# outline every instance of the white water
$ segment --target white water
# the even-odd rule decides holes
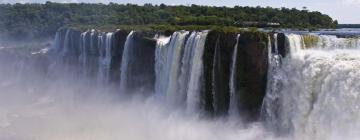
[[[358,38],[337,38],[336,36],[324,35],[320,35],[319,37],[319,41],[317,45],[317,47],[324,49],[331,49],[335,48],[344,49],[355,48],[359,48],[360,46],[360,39]]]
[[[81,57],[77,58],[72,58],[70,53],[72,53],[71,51],[72,47],[74,47],[73,43],[74,39],[72,39],[71,30],[72,29],[68,29],[64,32],[66,33],[58,31],[55,37],[55,41],[52,48],[50,48],[49,53],[50,51],[49,57],[49,61],[51,61],[48,68],[49,73],[47,73],[49,77],[54,78],[60,78],[64,76],[65,75],[72,75],[73,80],[81,78],[85,77],[84,76],[80,76],[78,72],[79,68],[83,68],[82,65],[78,66],[73,63],[78,63],[78,59],[82,58]],[[81,42],[79,45],[81,44],[81,48],[80,46],[78,46],[81,51],[83,46]],[[71,63],[73,64],[69,64],[72,59],[75,59]],[[83,35],[80,36],[83,37]],[[79,42],[81,41],[80,39]]]
[[[180,31],[174,33],[171,38],[162,38],[158,39],[156,50],[155,68],[156,74],[156,87],[155,92],[160,95],[165,97],[166,102],[173,105],[178,106],[182,106],[186,105],[189,112],[193,112],[199,108],[200,104],[200,91],[202,86],[201,83],[203,72],[203,64],[202,60],[207,32],[194,32],[189,35],[189,32],[185,31]],[[188,39],[186,40],[187,35]]]
[[[27,94],[27,98],[19,93],[15,95],[1,93],[0,97],[8,99],[7,101],[2,101],[0,109],[0,139],[9,140],[107,140],[117,140],[121,139],[140,140],[197,140],[201,139],[212,140],[256,140],[260,139],[269,140],[273,139],[273,136],[262,129],[261,125],[256,123],[251,125],[246,128],[232,121],[220,120],[205,120],[195,116],[185,116],[182,112],[170,111],[163,108],[160,104],[147,101],[136,100],[119,103],[114,102],[106,96],[98,96],[104,93],[98,93],[84,99],[75,96],[80,94],[73,91],[71,88],[66,90],[51,91],[44,91],[37,93]]]
[[[240,35],[241,34],[238,34],[236,39],[236,43],[234,47],[234,50],[232,56],[231,68],[230,77],[229,85],[230,87],[230,97],[229,110],[228,112],[229,116],[235,117],[235,118],[239,117],[238,102],[238,96],[236,95],[240,94],[238,92],[237,86],[236,73],[237,62],[238,50],[238,46]]]
[[[127,37],[124,47],[122,58],[121,67],[120,66],[121,71],[120,78],[120,93],[125,94],[127,90],[126,88],[128,83],[127,82],[127,78],[128,74],[127,73],[128,69],[128,65],[130,61],[130,56],[132,53],[132,48],[131,48],[133,40],[134,31],[131,31]]]
[[[64,40],[64,42],[62,50],[61,49],[62,53],[61,51],[62,56],[66,56],[69,52],[69,50],[71,46],[71,36],[70,38],[71,31],[69,28],[66,32]]]
[[[201,99],[200,94],[201,89],[202,85],[201,85],[203,78],[203,62],[202,60],[204,52],[205,42],[207,35],[208,31],[203,31],[205,32],[198,32],[194,33],[195,35],[189,37],[193,37],[193,39],[189,39],[190,41],[185,47],[189,48],[190,46],[191,50],[191,51],[185,53],[191,53],[190,55],[191,57],[190,62],[188,65],[189,67],[184,69],[190,69],[189,74],[190,74],[187,93],[186,102],[186,107],[188,112],[195,112],[199,111],[199,107]],[[184,55],[188,55],[190,54],[186,54]],[[187,75],[182,75],[185,76]]]
[[[110,74],[110,70],[112,58],[111,52],[113,43],[113,33],[109,32],[111,33],[105,33],[107,34],[98,36],[99,40],[99,47],[100,52],[99,63],[100,63],[99,68],[99,81],[102,81],[99,83],[105,84],[103,85],[107,84],[108,81],[109,83]]]
[[[207,119],[200,115],[199,106],[202,102],[200,96],[203,80],[203,61],[204,45],[207,32],[192,32],[189,37],[183,32],[179,32],[170,38],[159,38],[156,53],[156,84],[164,87],[155,90],[160,91],[169,99],[177,99],[175,94],[186,95],[186,112],[177,106],[167,106],[163,100],[154,100],[154,98],[120,98],[117,92],[102,90],[85,83],[97,81],[83,81],[77,78],[76,74],[69,74],[64,64],[58,64],[56,68],[59,78],[49,78],[47,74],[42,72],[39,67],[20,59],[1,57],[0,64],[0,139],[11,140],[113,140],[121,139],[142,140],[196,140],[200,139],[215,140],[246,140],[269,139],[324,140],[353,139],[359,139],[360,117],[359,100],[360,60],[359,39],[345,39],[332,36],[320,36],[317,44],[305,50],[303,36],[291,34],[286,36],[290,49],[290,54],[284,59],[278,54],[277,35],[274,35],[275,42],[274,51],[269,42],[269,61],[267,94],[262,109],[262,114],[268,129],[264,129],[261,122],[243,124],[235,117],[225,118]],[[133,61],[130,61],[133,32],[127,37],[121,69],[121,81],[122,93],[126,93],[127,65]],[[102,55],[104,59],[110,58],[112,34],[109,33],[100,39],[101,47],[105,47]],[[60,54],[66,56],[73,42],[70,37],[72,33],[67,30],[64,45],[56,44],[61,49]],[[274,137],[273,131],[280,132],[280,138]],[[233,55],[232,69],[236,63]],[[234,55],[238,49],[235,45]],[[172,83],[167,80],[176,79]],[[178,50],[183,46],[182,52]],[[233,77],[234,69],[230,76]],[[173,85],[169,89],[168,84]]]
[[[196,32],[192,32],[188,38],[185,45],[183,55],[181,61],[181,70],[180,72],[179,81],[183,81],[181,82],[179,82],[179,94],[183,95],[187,95],[187,92],[189,84],[189,79],[191,64],[192,54],[192,50],[195,39]]]
[[[267,113],[265,117],[270,129],[278,128],[278,131],[285,133],[290,133],[294,139],[309,140],[321,140],[358,139],[360,135],[359,129],[360,127],[360,83],[358,82],[360,79],[360,46],[356,46],[352,43],[344,44],[344,42],[359,42],[356,38],[351,39],[337,38],[334,36],[319,36],[319,41],[313,48],[305,49],[302,36],[290,34],[287,37],[290,49],[290,56],[282,59],[281,65],[275,64],[271,60],[269,72],[273,77],[269,81],[267,93],[264,104],[264,109]]]
[[[281,57],[279,53],[278,52],[277,47],[274,47],[274,51],[272,48],[272,44],[270,35],[268,38],[268,68],[267,83],[266,94],[263,102],[264,102],[262,107],[261,114],[262,117],[265,122],[270,128],[270,129],[274,129],[276,131],[281,131],[279,127],[276,125],[279,123],[277,119],[278,119],[277,112],[278,114],[278,99],[277,101],[279,95],[278,93],[281,86],[279,81],[283,78],[279,76],[278,72],[280,71],[281,61]],[[277,44],[277,35],[274,35],[274,44],[278,45]],[[286,39],[288,39],[292,36],[288,36],[288,38]],[[292,44],[289,45],[293,46]]]
[[[139,98],[132,98],[122,99],[115,93],[100,91],[95,87],[84,84],[80,79],[73,81],[72,75],[60,74],[64,76],[59,79],[49,79],[39,70],[30,71],[29,67],[40,69],[39,67],[26,64],[21,66],[14,65],[6,60],[0,58],[0,139],[3,140],[197,140],[201,139],[208,140],[256,140],[260,139],[269,140],[275,140],[274,136],[263,129],[260,123],[247,124],[246,126],[234,120],[216,119],[204,119],[198,115],[184,113],[183,111],[176,108],[169,108],[165,107],[163,102],[159,102],[155,100]],[[20,80],[15,79],[17,74],[25,72],[20,76]],[[14,62],[22,62],[22,60],[10,58]],[[22,71],[14,71],[20,67]],[[66,83],[66,86],[58,83]]]
[[[166,68],[166,73],[164,74],[168,75],[168,83],[166,93],[167,101],[176,105],[180,105],[185,97],[186,96],[178,93],[179,89],[178,84],[179,86],[179,82],[183,82],[184,81],[179,81],[180,68],[181,66],[180,65],[183,47],[184,47],[186,36],[190,33],[185,31],[186,32],[175,32],[170,42],[167,55],[168,61]]]
[[[87,38],[87,34],[91,34],[92,37],[93,33],[87,31],[82,33],[81,32],[80,39],[80,54],[79,59],[80,63],[82,66],[82,72],[85,78],[88,74],[88,72],[89,66],[88,68],[89,63],[88,61],[90,44],[86,42],[88,41]]]
[[[54,44],[53,48],[52,48],[54,52],[52,53],[55,53],[60,52],[63,46],[62,43],[64,43],[60,40],[62,39],[61,32],[57,32],[55,36]]]
[[[158,41],[158,45],[156,48],[156,57],[155,62],[156,67],[155,71],[157,72],[156,87],[157,89],[154,91],[158,94],[165,95],[166,97],[166,101],[171,104],[177,105],[181,105],[185,96],[181,95],[179,92],[179,82],[183,82],[179,80],[181,58],[186,36],[190,33],[185,31],[180,31],[174,33],[171,38],[169,43],[169,37]]]
[[[156,37],[157,41],[155,53],[155,72],[156,76],[155,91],[159,98],[162,98],[167,95],[166,94],[167,84],[168,76],[169,75],[165,74],[167,66],[166,68],[167,63],[168,65],[167,55],[169,44],[171,37],[164,37],[160,36],[162,37]]]

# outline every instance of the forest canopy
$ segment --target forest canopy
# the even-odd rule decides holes
[[[159,5],[146,4],[142,5],[126,4],[118,4],[114,3],[106,4],[68,3],[59,3],[47,2],[44,4],[0,4],[0,32],[5,33],[11,36],[19,37],[30,36],[47,36],[54,33],[60,27],[72,25],[90,25],[94,26],[117,25],[151,25],[186,26],[190,25],[203,26],[209,25],[226,26],[232,26],[243,27],[264,25],[261,23],[280,23],[277,27],[286,28],[335,28],[338,22],[327,15],[314,11],[283,8],[259,7],[243,7],[239,6],[231,7],[221,7],[193,5],[185,6],[181,5],[175,6],[171,6],[163,4]],[[248,23],[257,23],[252,25]]]

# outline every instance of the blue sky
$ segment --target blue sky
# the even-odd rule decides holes
[[[31,2],[44,3],[45,1],[62,2],[81,2],[104,3],[114,2],[119,3],[132,3],[139,4],[150,3],[157,4],[164,3],[168,5],[176,5],[181,4],[185,5],[190,4],[208,5],[223,6],[232,6],[236,5],[245,6],[260,6],[283,7],[291,8],[295,7],[300,9],[304,6],[308,7],[309,10],[315,11],[319,11],[326,14],[330,15],[332,18],[336,19],[341,23],[360,23],[360,16],[357,14],[360,14],[360,0],[0,0],[0,3],[13,3],[17,2],[22,3],[27,3]]]

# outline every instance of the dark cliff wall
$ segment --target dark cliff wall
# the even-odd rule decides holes
[[[204,60],[205,92],[203,95],[206,100],[205,101],[206,109],[214,113],[214,115],[225,115],[229,107],[229,101],[230,99],[229,94],[229,90],[230,70],[232,59],[232,55],[236,41],[236,33],[228,33],[212,31],[208,34],[205,47]]]
[[[246,33],[242,33],[239,39],[239,50],[237,58],[238,59],[237,63],[238,67],[237,71],[238,75],[237,79],[239,79],[239,89],[240,94],[239,99],[239,107],[242,112],[244,116],[249,116],[249,119],[253,119],[259,115],[260,109],[266,90],[267,67],[268,57],[267,40],[267,36],[263,33],[252,33],[248,32]]]
[[[120,70],[122,58],[123,53],[124,45],[126,41],[127,36],[129,33],[129,31],[119,30],[115,32],[114,37],[114,44],[112,47],[112,57],[110,73],[110,81],[115,87],[120,85],[120,75],[121,71]]]
[[[247,116],[251,119],[256,119],[259,114],[261,105],[266,91],[268,52],[267,46],[268,38],[268,34],[260,32],[242,32],[238,33],[234,32],[214,31],[210,31],[206,40],[204,54],[203,58],[204,62],[204,73],[203,86],[201,94],[202,98],[201,107],[209,114],[216,116],[222,116],[228,114],[230,99],[230,82],[232,59],[235,43],[236,45],[237,34],[240,34],[238,45],[238,52],[236,58],[235,78],[236,80],[236,92],[238,105],[237,107],[242,116]],[[127,89],[129,93],[142,93],[148,95],[154,91],[155,81],[155,54],[156,40],[152,39],[155,34],[160,32],[146,32],[136,31],[131,39],[130,48],[128,60],[129,60],[127,75]],[[122,60],[125,42],[130,31],[119,30],[114,33],[113,40],[113,44],[111,50],[110,82],[116,87],[120,87],[120,68]],[[60,38],[61,42],[70,49],[68,52],[61,52],[64,61],[69,61],[69,63],[78,64],[78,60],[80,53],[80,37],[81,31],[64,29],[59,31],[62,36],[71,36],[68,39]],[[285,36],[282,34],[278,34],[279,52],[284,55],[286,54]],[[95,53],[90,56],[97,59],[99,54]]]
[[[85,64],[81,64],[88,70],[82,74],[86,75],[88,77],[94,78],[96,75],[98,70],[99,64],[98,58],[99,56],[99,51],[100,46],[98,46],[98,37],[99,33],[97,32],[92,33],[95,35],[91,36],[90,32],[85,35],[85,39],[84,41],[80,41],[80,44],[83,44],[89,47],[81,48],[78,49],[85,49],[82,51],[86,52],[88,58],[86,61],[88,62]],[[81,56],[81,51],[80,54]]]
[[[278,33],[277,38],[277,42],[279,53],[282,57],[286,57],[286,54],[290,53],[289,52],[289,48],[286,47],[290,45],[287,45],[286,38],[286,37],[284,33]]]
[[[61,52],[61,53],[64,58],[64,63],[70,64],[74,66],[78,65],[78,57],[80,53],[80,47],[79,49],[80,43],[80,36],[81,32],[77,30],[76,30],[68,29],[70,30],[65,30],[65,34],[63,35],[67,36],[68,35],[70,37],[64,38],[64,46],[67,46],[67,49],[64,49],[68,51],[65,51]]]
[[[128,86],[128,91],[131,93],[140,93],[147,94],[151,93],[154,89],[155,81],[155,53],[156,41],[151,39],[154,35],[150,35],[143,32],[135,32],[134,35],[132,42],[131,49],[131,54],[129,54],[130,58],[129,57],[128,74],[128,80],[127,78]]]
[[[267,49],[267,37],[265,33],[255,32],[243,32],[239,38],[238,51],[236,58],[236,75],[237,83],[236,85],[239,105],[238,106],[239,111],[242,113],[242,116],[252,116],[248,118],[257,118],[259,112],[266,89],[267,65],[268,54]],[[226,114],[229,108],[229,85],[231,70],[232,57],[236,40],[237,33],[228,33],[213,31],[208,34],[205,48],[204,61],[205,89],[203,95],[205,108],[216,116]]]

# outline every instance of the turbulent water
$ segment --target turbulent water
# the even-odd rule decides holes
[[[107,34],[102,34],[98,36],[98,46],[99,46],[101,51],[99,53],[99,60],[98,60],[100,65],[99,68],[99,82],[105,84],[108,82],[109,82],[110,77],[110,73],[111,59],[112,53],[111,53],[113,41],[112,39],[113,37],[113,33],[105,33]]]
[[[121,67],[120,85],[120,91],[121,93],[125,93],[127,92],[128,76],[129,76],[127,72],[128,72],[128,66],[130,62],[130,59],[133,52],[132,53],[133,49],[132,48],[134,31],[131,31],[127,37],[124,47],[124,50],[122,58]]]
[[[282,133],[291,133],[295,139],[357,139],[359,136],[359,123],[360,117],[359,106],[360,100],[359,95],[360,91],[359,76],[360,60],[359,39],[355,38],[338,38],[334,36],[323,35],[319,36],[311,36],[316,38],[309,42],[309,36],[305,36],[290,34],[286,36],[290,49],[290,56],[283,58],[275,51],[270,55],[269,82],[264,105],[265,118],[270,128],[275,128]]]
[[[187,95],[182,94],[178,94],[178,90],[180,89],[179,84],[184,81],[179,81],[181,67],[180,62],[181,64],[181,58],[183,50],[185,43],[185,39],[189,32],[183,32],[176,32],[172,35],[171,39],[167,38],[159,39],[157,43],[156,52],[156,69],[157,75],[156,88],[155,92],[161,96],[165,96],[168,103],[176,105],[181,105],[184,101]]]
[[[140,33],[133,31],[128,34],[124,43],[121,59],[116,58],[116,32],[103,32],[96,30],[89,30],[85,32],[76,32],[69,29],[57,32],[53,46],[48,52],[38,51],[41,53],[12,51],[9,53],[0,48],[0,140],[114,140],[119,139],[142,140],[256,140],[319,140],[358,139],[360,135],[360,95],[360,38],[341,38],[329,35],[305,34],[285,34],[285,44],[279,44],[280,34],[268,35],[268,72],[266,93],[261,110],[261,119],[253,122],[243,122],[242,113],[238,108],[241,91],[239,84],[241,79],[237,79],[241,51],[240,34],[235,37],[229,64],[230,68],[228,78],[228,85],[230,97],[226,116],[207,116],[203,108],[204,100],[205,66],[206,41],[209,31],[178,31],[169,36],[158,35],[154,38],[139,40]],[[108,90],[111,82],[113,66],[120,59],[117,90]],[[216,75],[215,67],[220,68],[220,45],[216,44],[214,48],[212,78]],[[213,95],[212,104],[216,113],[219,100]],[[280,53],[281,47],[285,47],[286,55]],[[155,50],[147,52],[138,50],[145,50]],[[215,82],[211,87],[216,88]]]
[[[61,70],[51,72],[51,77],[42,72],[48,68],[40,66],[31,60],[26,60],[9,56],[0,55],[0,91],[0,139],[5,140],[113,140],[121,139],[142,140],[196,140],[200,139],[215,140],[225,139],[232,140],[245,139],[243,140],[268,139],[274,139],[272,134],[264,130],[260,123],[247,124],[243,124],[235,119],[231,120],[223,118],[215,119],[209,119],[203,118],[201,114],[188,113],[184,110],[176,107],[166,107],[163,102],[149,98],[137,97],[124,99],[117,93],[105,92],[97,87],[91,86],[98,83],[95,81],[89,82],[84,79],[74,78],[70,72],[78,73],[78,71],[65,70],[67,67],[56,67]]]

